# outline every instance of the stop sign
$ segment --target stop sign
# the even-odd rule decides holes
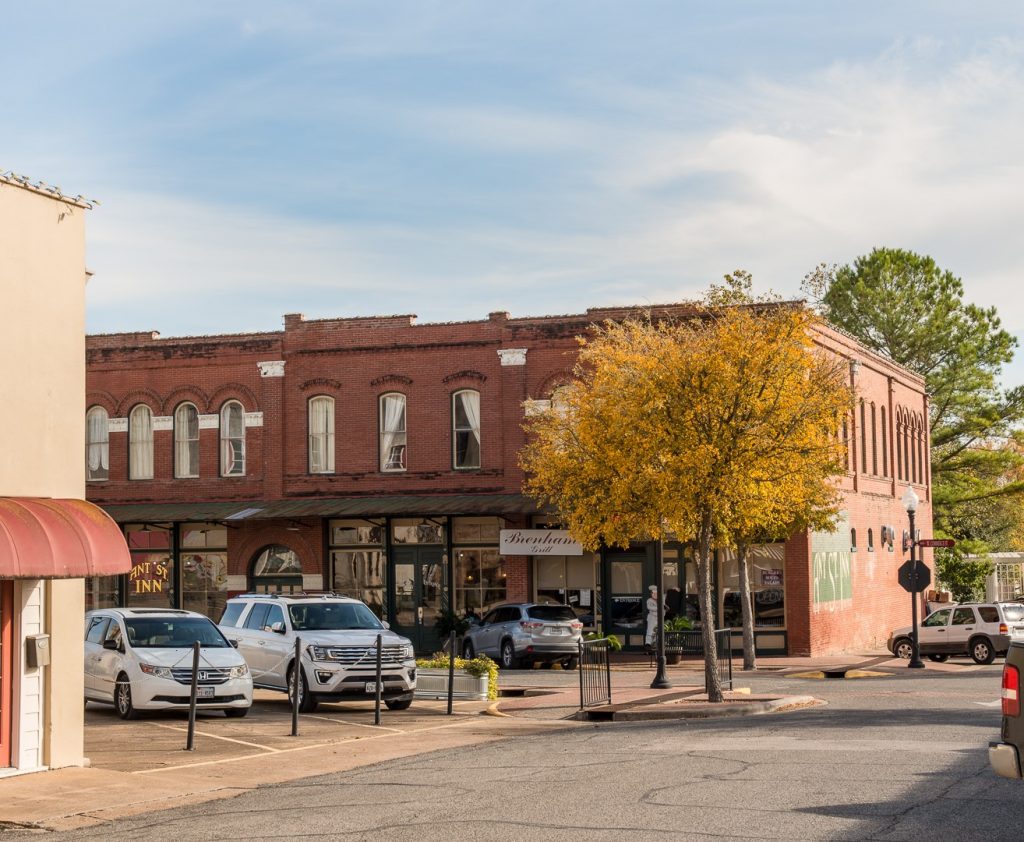
[[[914,579],[914,562],[908,560],[898,569],[898,580],[903,589],[911,593],[924,591],[931,583],[931,570],[920,561],[917,562],[916,589]]]

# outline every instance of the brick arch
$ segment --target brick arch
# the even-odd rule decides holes
[[[384,391],[399,391],[404,387],[412,385],[413,379],[407,376],[395,373],[388,373],[369,382],[372,387],[384,387]]]
[[[155,391],[145,388],[129,391],[120,401],[117,411],[119,416],[126,417],[134,406],[140,403],[147,404],[155,415],[159,414],[163,401]]]
[[[170,393],[163,403],[162,415],[173,415],[175,409],[180,403],[188,401],[195,404],[200,414],[209,414],[209,399],[206,393],[198,387],[190,386],[176,389]]]
[[[487,380],[487,376],[479,371],[473,370],[462,370],[464,371],[455,372],[443,377],[441,382],[450,386],[454,390],[462,387],[457,384],[464,383],[484,384]]]
[[[302,392],[315,392],[318,394],[327,394],[331,392],[338,394],[342,393],[344,386],[340,381],[330,378],[314,378],[300,383],[299,390]]]
[[[212,410],[219,412],[223,405],[229,400],[238,400],[242,405],[245,412],[257,411],[257,401],[253,392],[243,384],[231,382],[218,387],[211,395],[209,399],[209,404]]]
[[[559,387],[572,383],[575,379],[573,372],[568,369],[561,369],[550,373],[541,380],[540,380],[531,396],[537,399],[549,399],[554,391]]]
[[[116,417],[117,406],[117,402],[111,394],[105,391],[97,390],[93,390],[86,393],[86,412],[95,406],[99,406],[103,408],[107,411],[109,417]]]

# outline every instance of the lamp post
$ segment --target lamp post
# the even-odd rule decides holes
[[[913,649],[911,658],[908,664],[908,668],[925,668],[924,664],[920,657],[918,625],[918,591],[917,584],[918,580],[916,552],[917,543],[915,528],[915,514],[920,499],[909,485],[901,500],[904,507],[908,514],[910,531],[909,539],[910,543],[910,559],[912,571],[912,643]]]
[[[657,567],[657,591],[656,595],[657,611],[656,644],[656,660],[657,668],[655,677],[651,685],[651,689],[669,689],[672,685],[666,674],[666,662],[664,628],[664,565],[663,561],[664,539],[664,531],[660,531],[658,539],[656,559]]]

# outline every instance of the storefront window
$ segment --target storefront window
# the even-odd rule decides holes
[[[392,539],[395,543],[404,544],[444,544],[446,540],[446,531],[444,522],[438,519],[423,518],[421,519],[400,519],[392,521]]]
[[[534,556],[534,566],[535,600],[539,603],[569,604],[587,628],[597,627],[600,622],[600,567],[592,553],[586,553],[582,556]]]
[[[463,517],[452,519],[453,544],[460,545],[498,544],[501,530],[505,523],[504,519],[495,517]]]
[[[639,561],[622,561],[612,560],[610,567],[611,582],[610,609],[611,615],[608,621],[612,627],[623,628],[640,628],[644,624],[646,615],[643,576],[643,563]]]
[[[103,608],[120,607],[119,576],[103,576],[85,578],[85,611]]]
[[[215,620],[220,617],[226,604],[228,575],[227,568],[227,528],[220,524],[210,523],[185,523],[180,525],[182,580],[182,608],[201,613]]]
[[[780,543],[751,547],[748,553],[747,560],[755,627],[780,629],[785,627],[785,586],[784,577],[785,545]],[[723,551],[721,555],[719,580],[722,596],[722,621],[724,627],[739,628],[742,624],[742,619],[739,590],[739,565],[734,551]]]
[[[302,566],[298,555],[289,548],[281,545],[272,545],[263,549],[254,560],[252,577],[254,588],[257,592],[276,593],[290,593],[301,592],[303,588]]]
[[[504,564],[497,548],[473,548],[465,547],[454,550],[455,603],[453,607],[457,614],[473,613],[480,615],[495,604],[505,601],[507,597],[507,576]]]
[[[127,542],[131,553],[132,566],[127,581],[126,605],[132,607],[172,608],[175,603],[174,586],[175,580],[171,547],[171,527],[143,524],[128,524],[125,529]]]
[[[351,519],[353,520],[330,520],[329,529],[331,573],[331,587],[337,593],[364,601],[379,618],[384,619],[386,615],[386,558],[384,552],[385,526],[383,522]]]

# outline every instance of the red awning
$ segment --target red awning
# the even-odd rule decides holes
[[[102,509],[84,500],[17,497],[0,497],[0,578],[78,578],[126,573],[130,568],[130,555],[123,535],[117,525]]]

